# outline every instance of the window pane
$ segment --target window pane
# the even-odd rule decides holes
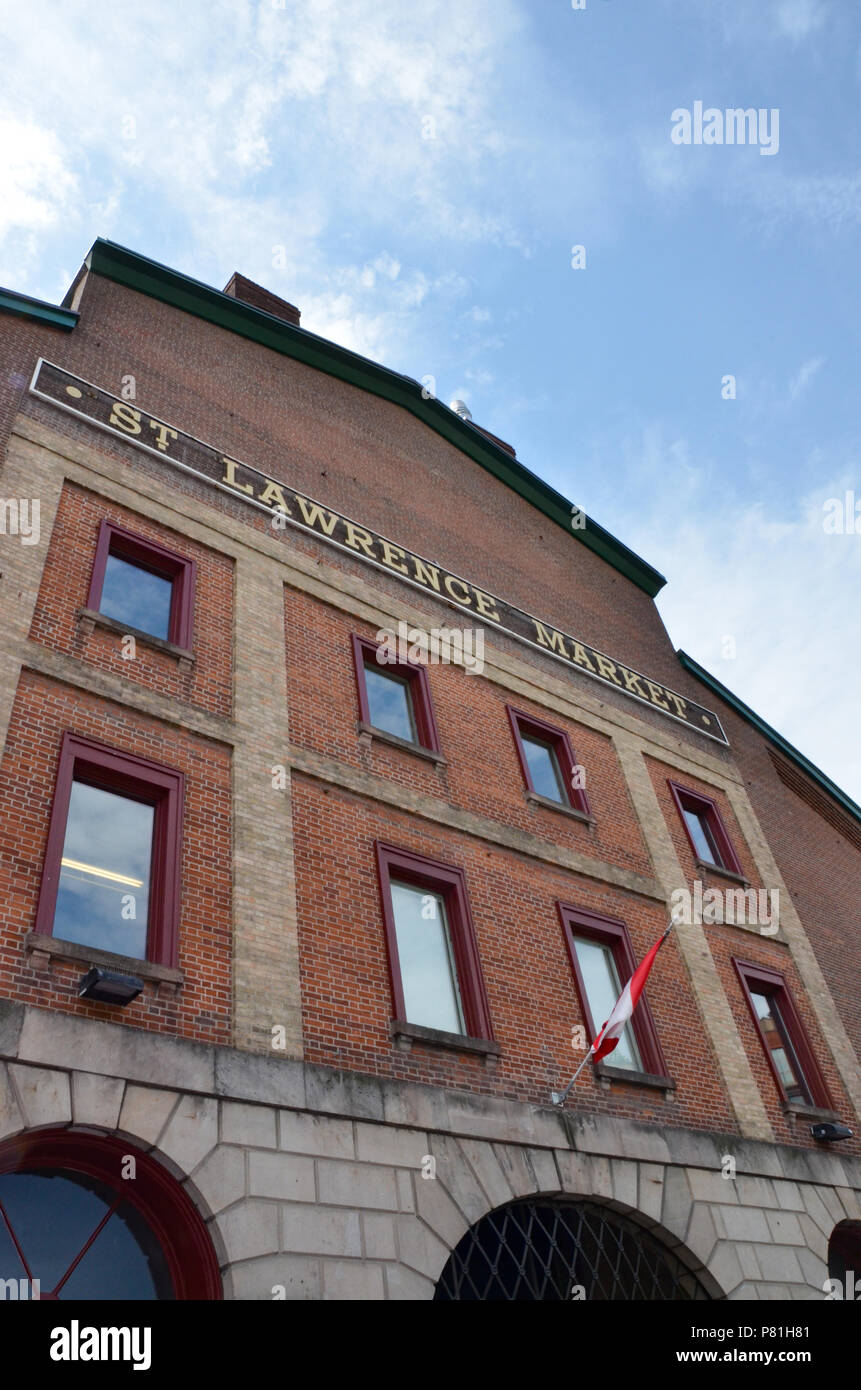
[[[577,958],[596,1032],[608,1019],[621,993],[621,987],[611,949],[607,946],[589,940],[575,939],[574,944]],[[607,1059],[607,1064],[636,1071],[642,1071],[641,1059],[630,1022],[626,1027],[616,1047]]]
[[[522,736],[521,739],[534,791],[540,795],[564,804],[567,800],[555,750],[552,745],[528,736]]]
[[[788,1098],[806,1104],[812,1103],[811,1098],[779,1009],[779,1005],[775,995],[767,995],[751,991],[752,1000],[774,1065]]]
[[[154,812],[154,807],[80,782],[73,782],[63,850],[53,932],[56,937],[143,959],[146,951]]]
[[[167,640],[169,635],[173,580],[156,574],[120,556],[108,554],[100,607],[100,612],[129,626]]]
[[[407,1022],[455,1033],[465,1032],[444,900],[441,895],[401,884],[392,883],[391,890]]]
[[[54,1291],[119,1195],[99,1180],[85,1175],[45,1170],[0,1175],[0,1201],[42,1295]],[[173,1299],[173,1285],[163,1253],[151,1228],[130,1204],[122,1200],[58,1293],[59,1300],[150,1299]],[[7,1264],[0,1277],[26,1277],[16,1250],[13,1263]],[[0,1240],[0,1253],[8,1250]]]
[[[366,684],[371,725],[411,742],[417,741],[408,679],[384,672],[374,665],[365,664]]]
[[[684,808],[683,812],[688,829],[693,840],[699,858],[705,862],[719,866],[720,861],[713,844],[711,834],[708,829],[706,817],[701,813]]]

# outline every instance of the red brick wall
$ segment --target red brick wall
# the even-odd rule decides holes
[[[382,1075],[547,1103],[549,1090],[568,1080],[582,1056],[571,1047],[571,1027],[583,1022],[556,907],[557,899],[623,919],[629,927],[635,955],[640,958],[664,928],[664,910],[654,902],[533,861],[300,776],[294,779],[294,816],[304,1024],[307,1060]],[[481,1060],[416,1043],[410,1055],[397,1052],[389,1036],[392,1005],[380,896],[373,847],[376,838],[464,869],[495,1035],[503,1051],[496,1075]],[[675,944],[668,942],[647,993],[670,1073],[679,1086],[675,1100],[665,1101],[659,1092],[624,1084],[603,1091],[591,1075],[578,1082],[578,1093],[592,1109],[658,1123],[726,1129],[734,1125]]]
[[[780,781],[767,752],[769,746],[754,729],[728,709],[725,720],[737,759],[744,772],[746,788],[780,870],[791,892],[792,900],[811,943],[857,1055],[861,1055],[861,985],[859,981],[859,894],[861,890],[861,851]]]
[[[64,486],[50,543],[30,636],[44,645],[83,659],[168,697],[198,705],[216,714],[230,716],[232,694],[233,567],[231,559],[69,482]],[[197,563],[193,627],[194,668],[187,676],[180,669],[176,658],[139,640],[134,659],[122,659],[122,635],[98,628],[88,634],[81,632],[76,621],[77,610],[86,606],[99,528],[101,520],[108,519]]]
[[[727,994],[740,1035],[777,1141],[817,1147],[810,1134],[811,1119],[799,1119],[795,1124],[784,1114],[781,1098],[732,960],[736,959],[777,971],[782,974],[837,1112],[842,1120],[854,1128],[853,1108],[839,1077],[830,1049],[817,1023],[799,975],[787,948],[766,937],[728,926],[706,925],[704,929],[721,979]],[[856,1131],[854,1140],[841,1142],[840,1152],[861,1154],[861,1138]]]
[[[851,1117],[854,1112],[837,1072],[828,1042],[815,1020],[805,990],[787,947],[766,935],[725,924],[705,922],[704,930],[770,1119],[779,1141],[812,1145],[808,1120],[793,1127],[783,1113],[780,1098],[734,967],[732,957],[780,972],[784,977],[833,1100],[842,1117]],[[716,802],[750,888],[758,890],[764,885],[725,793],[708,783],[652,759],[646,759],[685,877],[677,886],[691,889],[695,880],[701,881],[703,895],[711,888],[721,892],[738,887],[735,882],[696,865],[695,857],[667,783],[669,777],[682,785],[711,798]],[[796,840],[790,880],[801,878]],[[779,821],[779,798],[771,806],[771,815]],[[861,1139],[853,1142],[852,1149],[861,1153]]]
[[[359,748],[356,726],[359,715],[350,633],[373,639],[377,631],[302,593],[285,588],[285,607],[288,689],[292,741],[366,771],[558,845],[651,876],[652,868],[611,740],[585,726],[557,716],[541,706],[508,694],[482,675],[468,675],[461,667],[428,664],[427,671],[445,766],[437,767],[416,756],[374,740],[371,749]],[[592,827],[525,800],[525,786],[505,706],[507,702],[567,731],[585,775],[587,792],[596,824]]]
[[[182,1035],[200,1042],[227,1043],[230,1037],[231,971],[230,883],[231,879],[230,760],[226,750],[213,742],[167,726],[121,706],[76,691],[31,672],[22,674],[0,771],[0,901],[4,906],[4,929],[0,942],[0,993],[4,997],[102,1020],[109,1018],[153,1031]],[[24,936],[34,928],[61,738],[67,730],[182,771],[186,777],[182,859],[182,890],[178,961],[186,979],[177,996],[158,994],[149,982],[142,995],[121,1011],[76,999],[76,987],[85,965],[55,962],[50,973],[35,970],[23,947]]]
[[[673,841],[675,851],[689,881],[697,878],[704,884],[703,891],[713,887],[720,889],[737,886],[724,876],[697,866],[695,855],[668,784],[668,778],[692,791],[708,797],[716,803],[726,830],[741,866],[743,874],[753,887],[759,888],[761,883],[751,854],[727,797],[721,789],[648,756],[646,762]]]
[[[276,477],[285,479],[322,500],[578,636],[720,712],[732,744],[732,753],[708,744],[715,757],[738,760],[753,803],[849,1031],[861,1045],[861,995],[857,981],[857,893],[860,880],[858,851],[779,782],[758,735],[679,666],[658,614],[645,594],[403,410],[137,293],[91,275],[83,296],[81,324],[70,334],[3,315],[0,339],[0,448],[18,405],[36,417],[136,469],[261,529],[267,522],[237,501],[25,395],[38,353],[118,393],[123,375],[135,375],[140,405]],[[587,832],[548,811],[527,811],[519,800],[519,771],[515,765],[509,804],[503,787],[503,763],[493,767],[479,728],[469,755],[482,770],[482,785],[470,787],[451,757],[445,785],[452,795],[477,797],[476,803],[551,822],[559,843],[579,844]],[[495,640],[572,685],[699,746],[699,735],[498,635]],[[407,592],[396,580],[295,532],[286,532],[283,543],[326,560],[396,596]],[[373,748],[370,765],[410,786],[440,776],[405,756]],[[595,835],[622,833],[626,812],[614,799],[615,773],[608,760],[603,782],[588,791],[607,806]],[[302,676],[291,672],[295,738],[316,747],[305,709],[314,692],[301,690]],[[333,695],[343,758],[356,755],[345,689]],[[624,863],[639,863],[643,845],[633,838],[624,846],[602,841]],[[579,728],[571,728],[578,753],[602,767],[600,753]],[[439,713],[450,699],[448,680],[464,673],[432,673]],[[691,853],[673,806],[667,818],[692,866]],[[659,550],[647,557],[659,566],[670,562]],[[476,705],[479,726],[490,709]],[[327,662],[321,643],[314,659]],[[736,843],[748,869],[744,844]]]
[[[39,357],[43,356],[50,360],[62,361],[70,342],[70,334],[66,331],[38,322],[0,312],[0,461],[4,458],[9,433],[14,419],[27,395],[27,388]],[[4,495],[0,482],[0,496]]]

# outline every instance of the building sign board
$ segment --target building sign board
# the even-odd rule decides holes
[[[31,393],[156,456],[255,507],[271,513],[276,533],[283,533],[288,526],[299,528],[405,581],[472,618],[473,625],[499,629],[564,664],[720,742],[729,743],[717,715],[567,633],[490,594],[437,563],[430,562],[253,467],[243,463],[116,396],[40,358],[30,385]]]

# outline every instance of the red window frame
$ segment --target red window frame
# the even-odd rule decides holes
[[[365,665],[368,660],[384,673],[396,674],[407,679],[417,734],[417,746],[436,753],[441,753],[438,731],[435,720],[427,671],[423,665],[401,661],[393,662],[382,662],[377,659],[378,644],[372,640],[352,634],[351,638],[361,722],[371,728],[377,728],[372,723],[365,674]],[[380,734],[390,738],[397,737],[381,729]]]
[[[668,784],[684,830],[697,863],[707,868],[722,869],[739,877],[744,878],[742,866],[734,849],[717,803],[711,798],[682,786],[668,778]],[[688,826],[684,812],[686,809],[703,817],[719,861],[715,866],[702,860]]]
[[[66,731],[62,737],[34,931],[52,936],[63,848],[73,781],[78,780],[155,806],[146,961],[178,967],[178,933],[180,905],[181,840],[184,774],[136,755],[126,753]]]
[[[173,588],[167,641],[186,650],[191,650],[193,637],[193,613],[196,578],[196,562],[180,555],[155,542],[135,534],[107,519],[103,519],[100,523],[87,603],[89,610],[98,611],[101,602],[108,556],[112,555],[129,561],[160,576],[171,580]]]
[[[388,957],[390,981],[396,1022],[408,1023],[400,971],[397,937],[391,891],[392,879],[441,895],[444,899],[467,1037],[493,1042],[492,1026],[464,873],[461,869],[377,840],[375,846]]]
[[[576,756],[567,732],[536,717],[506,705],[508,715],[525,784],[533,796],[540,796],[533,784],[522,740],[522,734],[531,735],[542,742],[550,744],[554,749],[562,778],[565,801],[557,804],[564,805],[586,816],[591,817],[591,808],[585,789],[574,787],[572,783],[574,769],[578,766]],[[541,796],[542,805],[553,801]]]
[[[178,1300],[220,1301],[223,1296],[218,1259],[203,1219],[186,1190],[152,1156],[132,1146],[135,1159],[135,1181],[123,1179],[124,1162],[129,1152],[129,1141],[114,1136],[52,1128],[16,1135],[0,1144],[0,1174],[43,1169],[69,1171],[97,1178],[139,1211],[161,1246]],[[26,1261],[27,1251],[19,1249],[23,1268],[31,1277]],[[52,1297],[48,1290],[40,1292],[43,1299]]]
[[[788,1097],[773,1061],[769,1046],[752,998],[752,992],[777,997],[780,1017],[789,1036],[789,1040],[802,1074],[801,1078],[810,1095],[810,1104],[813,1108],[833,1110],[833,1102],[801,1019],[796,1009],[784,976],[778,971],[733,957],[733,961],[749,1011],[781,1099],[787,1105],[797,1104]]]
[[[623,921],[559,902],[557,907],[584,1020],[593,1043],[606,1019],[594,1019],[574,944],[574,937],[584,938],[609,947],[613,956],[621,990],[634,973],[637,963],[635,959],[628,929]],[[639,1050],[644,1074],[668,1078],[667,1067],[655,1024],[644,993],[640,999],[630,1021]],[[613,1066],[611,1052],[605,1065]]]

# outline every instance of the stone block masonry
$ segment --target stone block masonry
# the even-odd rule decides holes
[[[173,1039],[147,1037],[138,1030],[6,1003],[0,1005],[0,1137],[54,1124],[114,1134],[163,1163],[183,1183],[207,1222],[221,1265],[225,1296],[243,1300],[429,1300],[453,1248],[473,1223],[502,1204],[539,1195],[613,1203],[683,1258],[714,1298],[824,1299],[828,1240],[836,1221],[861,1219],[861,1163],[857,1161],[691,1130],[668,1131],[618,1118],[544,1109],[438,1088],[412,1087],[410,1097],[396,1080],[372,1083],[385,1111],[390,1099],[421,1121],[433,1110],[433,1128],[368,1119],[358,1074],[350,1091],[339,1085],[340,1074],[319,1067]],[[277,1094],[281,1068],[291,1074],[298,1105],[286,1106],[243,1098],[261,1090]],[[229,1059],[230,1086],[220,1083],[216,1057]],[[329,1096],[327,1110],[308,1109],[308,1097]],[[722,1177],[728,1152],[737,1160],[736,1176]]]

